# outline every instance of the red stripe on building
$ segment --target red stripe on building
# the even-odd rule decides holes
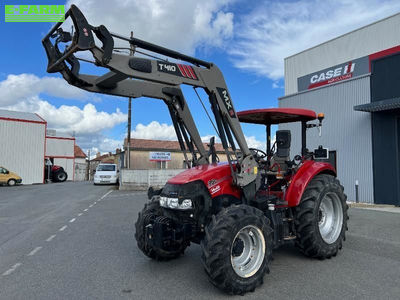
[[[369,70],[371,73],[371,62],[376,59],[391,55],[400,52],[400,46],[396,46],[385,50],[380,51],[369,55]]]
[[[45,156],[45,158],[55,158],[70,159],[75,159],[75,157],[73,156]]]
[[[46,136],[46,138],[50,139],[54,139],[67,140],[71,140],[75,141],[75,138],[73,137],[70,138],[66,137],[60,137]]]
[[[0,120],[10,121],[21,122],[28,123],[43,124],[47,124],[47,122],[45,121],[41,121],[29,120],[13,118],[0,117]]]
[[[46,142],[47,144],[46,140],[47,128],[47,123],[45,124],[44,139],[44,153],[43,168],[42,167],[43,171],[43,184],[44,184],[46,179],[45,176],[45,171],[46,163],[45,165],[46,155]]]
[[[73,173],[72,177],[73,175],[72,181],[75,181],[75,151],[76,141],[74,138],[74,150],[73,165]]]

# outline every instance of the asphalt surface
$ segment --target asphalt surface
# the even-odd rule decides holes
[[[200,262],[200,246],[192,245],[181,258],[167,262],[156,262],[147,258],[137,249],[134,237],[134,222],[146,199],[145,193],[112,190],[112,186],[96,186],[86,183],[62,183],[49,185],[10,187],[0,187],[0,299],[211,299],[223,299],[232,298],[212,286],[208,281]],[[290,245],[274,252],[274,260],[270,267],[271,273],[264,278],[264,285],[240,299],[259,299],[268,297],[278,299],[400,299],[400,214],[351,208],[349,229],[344,247],[337,257],[323,261],[306,258]]]

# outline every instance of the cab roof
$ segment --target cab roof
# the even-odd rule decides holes
[[[246,123],[261,124],[265,125],[270,124],[288,123],[292,122],[307,121],[315,120],[317,118],[317,114],[312,110],[296,108],[269,108],[267,109],[260,109],[241,111],[237,113],[240,122]]]

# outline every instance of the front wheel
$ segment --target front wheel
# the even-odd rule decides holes
[[[187,243],[175,244],[168,249],[164,249],[156,248],[149,244],[146,238],[146,226],[153,223],[155,219],[160,217],[162,215],[160,207],[159,202],[154,200],[149,201],[151,202],[146,203],[142,211],[138,213],[138,218],[135,224],[135,230],[136,228],[135,236],[137,243],[138,248],[148,257],[157,260],[169,260],[178,257],[183,254],[188,244]]]
[[[16,184],[16,180],[12,179],[8,180],[7,184],[10,186],[15,186]]]
[[[296,218],[295,222],[297,234],[297,240],[296,245],[305,255],[322,259],[334,257],[342,247],[342,244],[345,239],[345,232],[347,228],[348,213],[347,215],[348,205],[345,203],[347,198],[340,183],[334,176],[326,174],[321,174],[314,177],[306,188],[299,205],[296,209]]]
[[[202,250],[202,259],[205,270],[212,284],[230,294],[237,294],[242,295],[250,291],[254,291],[256,287],[262,284],[264,275],[269,271],[268,265],[271,258],[272,248],[271,227],[270,229],[269,221],[262,212],[256,208],[245,205],[235,205],[223,209],[213,217],[205,232],[205,236],[201,244]]]

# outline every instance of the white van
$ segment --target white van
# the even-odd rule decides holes
[[[97,166],[96,171],[94,177],[94,184],[117,184],[118,182],[119,173],[116,164],[105,164],[102,163]]]

